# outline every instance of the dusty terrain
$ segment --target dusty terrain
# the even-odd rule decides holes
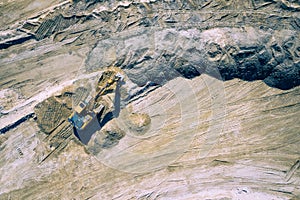
[[[300,118],[300,32],[300,3],[291,0],[207,1],[99,1],[95,0],[69,1],[20,1],[9,0],[0,2],[0,137],[0,199],[219,199],[300,199]],[[119,67],[125,75],[124,83],[120,88],[120,111],[98,131],[91,138],[87,145],[82,144],[70,125],[55,132],[55,136],[43,133],[35,107],[48,98],[60,98],[62,89],[95,79],[110,66]],[[53,116],[58,113],[69,114],[61,109],[52,108]]]

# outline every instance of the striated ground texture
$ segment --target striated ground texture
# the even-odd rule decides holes
[[[71,1],[53,0],[3,0],[0,5],[0,199],[208,199],[212,200],[251,199],[300,199],[300,7],[300,2],[291,0],[162,0],[127,1],[75,0]],[[78,102],[93,92],[101,75],[112,67],[117,68],[125,78],[114,92],[108,90],[100,100],[106,103],[105,116],[97,129],[90,128],[88,133],[75,130],[67,119]]]

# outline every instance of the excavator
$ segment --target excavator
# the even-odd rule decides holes
[[[65,88],[60,95],[52,96],[35,106],[36,121],[41,131],[48,135],[44,138],[44,142],[50,146],[47,154],[39,162],[43,162],[51,156],[58,154],[66,147],[70,140],[78,141],[78,139],[84,144],[85,142],[81,139],[85,139],[86,135],[91,134],[91,131],[95,131],[95,127],[101,129],[100,124],[110,112],[115,109],[115,102],[113,101],[116,91],[124,81],[124,77],[122,74],[120,69],[115,67],[111,67],[104,71],[95,86],[94,94],[92,94],[91,90],[84,87],[80,87],[72,89]],[[83,135],[81,138],[75,139],[76,132]]]
[[[97,93],[94,98],[90,95],[83,101],[80,101],[78,105],[75,108],[73,113],[68,117],[68,121],[78,130],[82,130],[86,128],[97,115],[103,111],[105,107],[105,105],[101,104],[98,100],[100,96],[104,95],[106,90],[110,88],[113,84],[117,84],[123,81],[124,78],[122,74],[118,72],[115,75],[111,76],[111,73],[104,87],[101,87],[100,81],[98,82]]]

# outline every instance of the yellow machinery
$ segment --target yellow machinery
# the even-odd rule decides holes
[[[97,94],[93,100],[92,96],[88,96],[85,100],[80,102],[75,108],[73,113],[69,116],[68,120],[77,130],[81,130],[85,129],[94,118],[98,116],[96,115],[101,112],[105,107],[104,105],[98,103],[97,101],[100,96],[104,95],[104,91],[114,84],[115,83],[119,83],[117,82],[123,81],[123,76],[119,72],[117,73],[113,71],[108,71],[112,73],[108,73],[110,76],[103,79],[106,80],[106,85],[105,83],[104,87],[99,88],[100,84],[98,82]]]

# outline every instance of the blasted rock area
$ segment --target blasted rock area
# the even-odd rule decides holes
[[[209,74],[223,80],[238,78],[249,81],[262,80],[270,86],[282,89],[290,89],[300,84],[299,75],[299,18],[298,14],[299,6],[298,2],[282,1],[275,2],[263,1],[238,2],[221,0],[213,2],[198,1],[184,2],[152,1],[148,2],[96,1],[80,1],[64,2],[39,12],[39,15],[19,22],[23,25],[15,24],[12,29],[3,28],[4,32],[0,39],[3,49],[34,39],[39,41],[50,37],[54,42],[68,41],[76,45],[96,44],[95,49],[89,54],[87,62],[88,70],[114,65],[127,69],[134,81],[140,85],[144,84],[148,81],[152,81],[162,84],[166,81],[181,75],[187,78],[192,78],[203,73]],[[146,72],[146,77],[140,77],[136,74]]]
[[[100,41],[92,51],[87,61],[88,70],[96,70],[107,65],[115,65],[119,66],[127,71],[131,79],[139,85],[144,85],[149,81],[159,84],[163,84],[175,77],[182,76],[186,78],[193,78],[204,73],[223,80],[229,80],[235,78],[239,78],[247,81],[262,80],[269,86],[287,90],[300,84],[299,68],[299,32],[287,30],[277,31],[270,30],[266,31],[251,27],[246,27],[242,30],[237,28],[217,28],[201,31],[195,28],[186,30],[168,29],[158,30],[154,29],[129,31],[115,37]]]

